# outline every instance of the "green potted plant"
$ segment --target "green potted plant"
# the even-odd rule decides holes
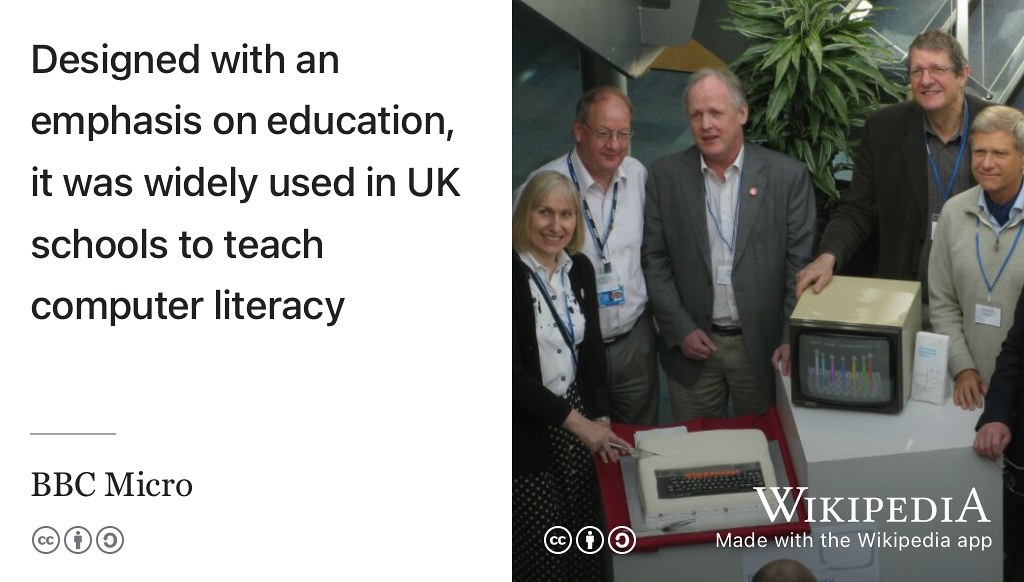
[[[871,21],[853,17],[843,9],[849,0],[728,0],[731,16],[724,27],[749,38],[747,48],[730,67],[744,81],[750,110],[747,133],[750,138],[807,163],[816,188],[830,200],[839,196],[834,173],[852,167],[852,154],[848,137],[852,128],[862,126],[867,115],[885,100],[898,100],[904,96],[903,88],[886,77],[882,69],[894,66],[895,60],[889,50],[881,45],[870,30]]]

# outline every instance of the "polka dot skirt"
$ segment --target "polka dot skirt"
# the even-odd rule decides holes
[[[572,434],[559,427],[549,427],[549,435],[552,463],[547,471],[513,477],[513,581],[518,582],[577,582],[600,581],[604,579],[604,559],[600,553],[589,555],[582,553],[574,544],[563,554],[552,554],[544,547],[543,538],[548,529],[554,526],[564,526],[573,536],[584,526],[601,526],[598,486],[592,457],[584,444]],[[564,396],[577,411],[584,413],[578,390],[574,384]]]

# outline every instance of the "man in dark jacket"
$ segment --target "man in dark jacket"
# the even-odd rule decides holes
[[[977,453],[994,460],[1003,455],[1004,472],[1008,474],[1008,487],[1004,492],[1004,579],[1015,582],[1024,581],[1024,489],[1024,402],[1021,393],[1024,383],[1024,292],[1017,301],[1013,324],[1001,349],[985,400],[984,410],[977,424],[974,448]]]
[[[819,256],[798,274],[796,287],[797,297],[811,285],[817,293],[826,286],[835,272],[841,271],[877,226],[880,244],[877,277],[927,282],[927,264],[934,225],[943,204],[948,198],[973,186],[967,131],[976,114],[991,104],[964,94],[970,70],[957,39],[942,31],[930,30],[917,36],[909,48],[909,73],[913,100],[882,108],[869,116],[855,153],[852,183],[831,216],[819,246]]]

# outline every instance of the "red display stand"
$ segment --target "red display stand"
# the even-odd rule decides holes
[[[746,536],[751,533],[768,536],[784,536],[789,534],[810,532],[805,506],[801,503],[797,508],[798,522],[731,529],[727,530],[684,533],[671,533],[637,538],[635,550],[653,550],[663,546],[702,543],[714,541],[718,533]],[[752,414],[728,419],[715,419],[699,418],[683,424],[691,432],[707,430],[756,428],[762,431],[769,441],[776,441],[781,450],[790,487],[798,487],[789,452],[774,406],[767,413],[759,415]],[[621,470],[617,463],[606,463],[596,460],[597,470],[608,531],[618,526],[630,526],[630,522]],[[632,445],[634,432],[650,427],[620,424],[612,424],[613,431]]]

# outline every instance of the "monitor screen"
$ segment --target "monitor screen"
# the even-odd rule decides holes
[[[896,381],[893,368],[896,345],[894,339],[886,334],[846,332],[816,331],[804,329],[798,336],[797,357],[799,390],[806,399],[839,405],[874,406],[892,403]]]

